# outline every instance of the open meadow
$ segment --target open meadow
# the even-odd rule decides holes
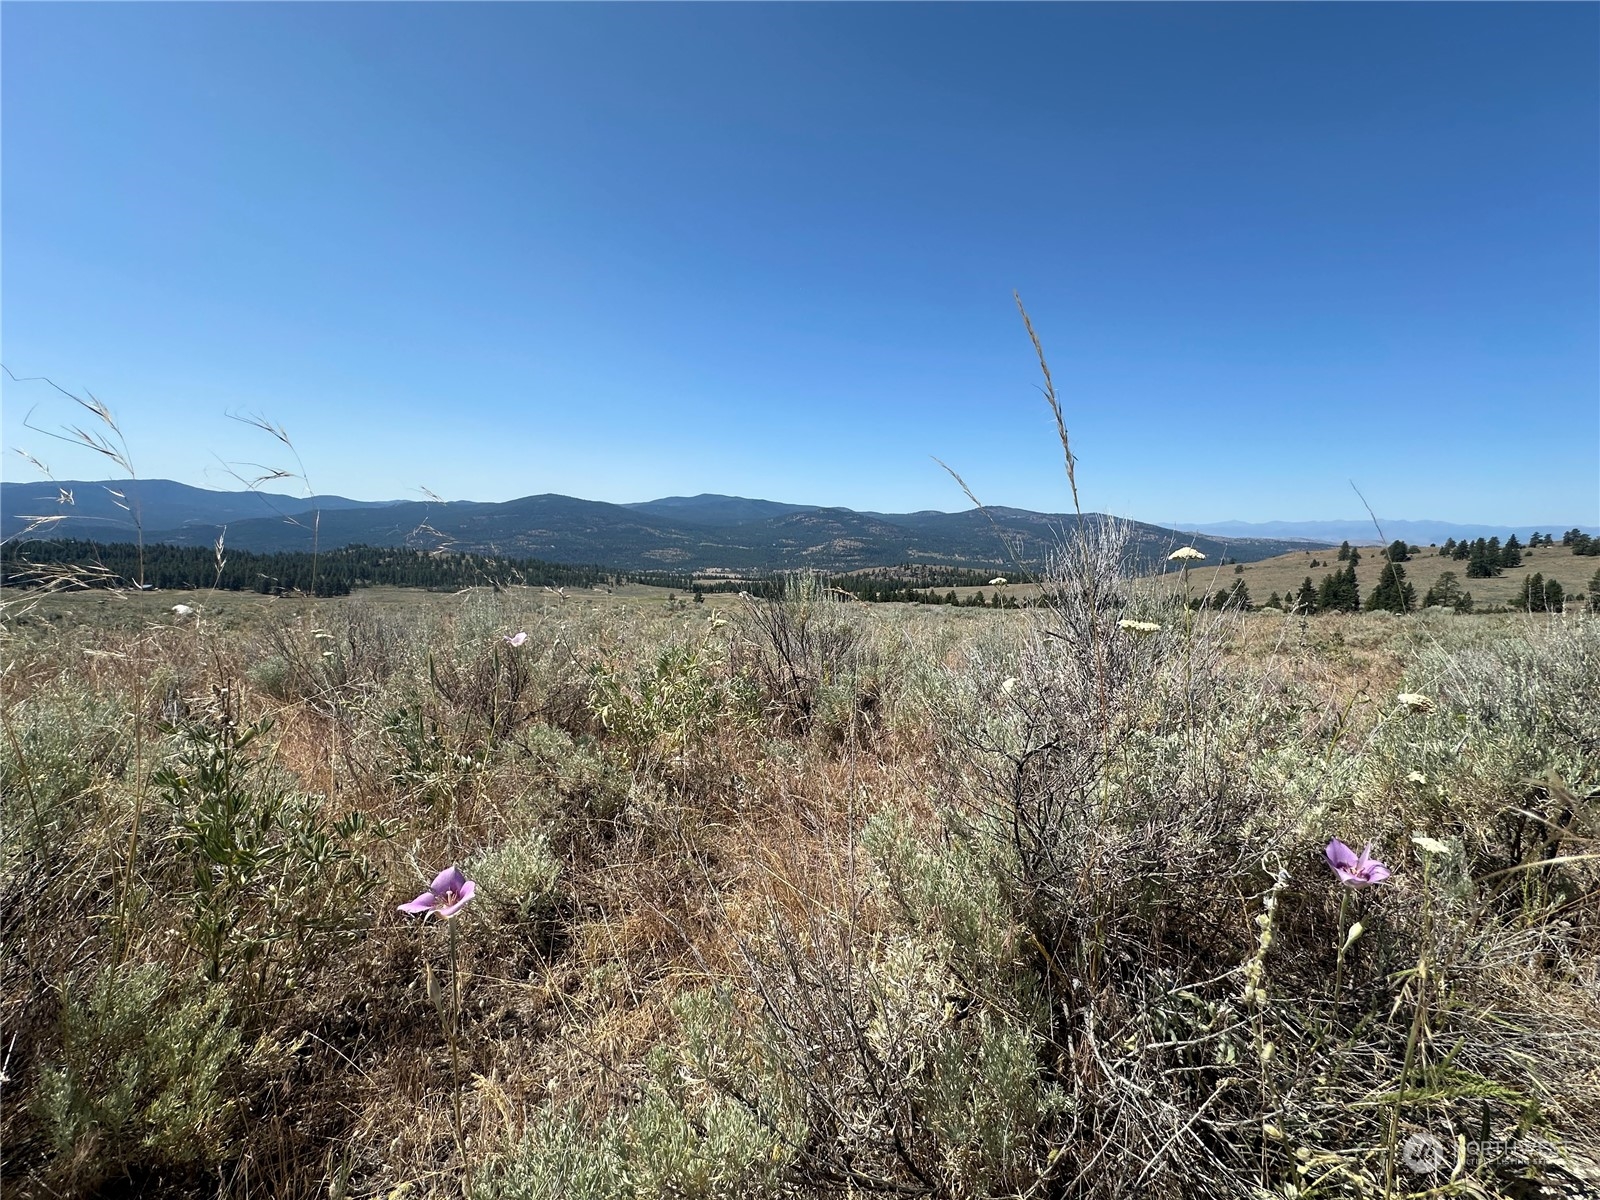
[[[1188,608],[1183,595],[1227,586],[1230,569],[1126,580],[1115,526],[1086,526],[1052,571],[1043,608],[1014,610],[849,603],[800,578],[778,602],[717,595],[695,605],[661,591],[366,591],[325,601],[216,593],[7,593],[3,631],[4,1188],[6,1196],[379,1197],[1139,1196],[1176,1197],[1577,1196],[1594,1187],[1600,1153],[1599,622],[1582,614],[1290,616]]]
[[[1438,554],[1438,547],[1423,547],[1402,564],[1406,582],[1413,586],[1419,604],[1449,571],[1460,589],[1472,595],[1475,606],[1516,608],[1527,580],[1538,574],[1544,581],[1557,580],[1574,604],[1582,604],[1600,570],[1600,560],[1560,544],[1521,551],[1522,562],[1486,578],[1467,578],[1465,563]],[[1253,607],[1265,607],[1273,596],[1292,597],[1308,577],[1315,588],[1329,574],[1346,566],[1335,549],[1318,549],[1291,552],[1252,562],[1232,564],[1209,563],[1191,572],[1196,591],[1212,595],[1243,582]],[[1359,593],[1364,600],[1376,586],[1385,563],[1383,546],[1360,546],[1356,569]],[[1021,602],[1030,602],[1042,592],[1038,585],[1020,581],[1008,583],[1003,593]],[[976,592],[992,603],[996,587],[954,587],[958,601],[967,602]],[[1173,568],[1167,563],[1162,573],[1171,575]]]

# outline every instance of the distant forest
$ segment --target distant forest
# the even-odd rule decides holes
[[[785,575],[773,574],[734,580],[707,580],[672,571],[616,572],[593,566],[568,566],[540,560],[358,545],[338,548],[315,555],[305,552],[258,553],[223,550],[220,556],[211,548],[161,544],[101,543],[80,539],[22,540],[0,546],[0,586],[19,588],[57,587],[248,591],[271,595],[298,593],[328,597],[347,595],[357,588],[383,586],[448,591],[474,586],[594,587],[634,582],[681,591],[686,598],[737,592],[769,598],[783,594]],[[907,564],[823,578],[826,586],[868,602],[958,603],[953,592],[932,591],[989,585],[993,570]],[[1002,592],[995,593],[994,606],[1015,606]],[[979,596],[969,596],[963,603],[983,603]]]
[[[342,547],[321,553],[257,553],[223,550],[220,555],[211,548],[149,544],[141,548],[131,543],[102,544],[84,540],[24,540],[0,547],[0,586],[28,588],[64,583],[87,587],[143,587],[170,590],[209,589],[279,594],[296,592],[321,596],[341,596],[361,587],[390,586],[451,591],[470,586],[587,586],[620,582],[622,577],[597,567],[567,566],[530,559],[514,559],[470,554],[361,546]]]

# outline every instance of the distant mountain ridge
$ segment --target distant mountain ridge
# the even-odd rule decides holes
[[[1592,535],[1600,534],[1600,527],[1557,523],[1538,525],[1501,526],[1454,523],[1432,520],[1378,519],[1377,525],[1370,517],[1360,519],[1292,522],[1286,521],[1259,522],[1227,521],[1182,526],[1192,531],[1223,537],[1302,539],[1336,544],[1347,540],[1356,544],[1384,544],[1401,539],[1416,545],[1438,544],[1452,538],[1456,540],[1498,537],[1503,541],[1514,534],[1525,541],[1534,531],[1559,536],[1575,526]]]
[[[683,522],[719,527],[742,524],[784,516],[794,512],[812,510],[814,506],[781,503],[772,501],[706,493],[691,497],[676,496],[626,504],[622,507]]]
[[[357,501],[335,496],[296,496],[252,490],[224,491],[205,489],[166,480],[60,481],[47,480],[36,483],[0,483],[0,511],[4,517],[3,536],[8,539],[32,518],[50,518],[46,528],[71,526],[70,536],[94,536],[94,524],[133,529],[132,506],[136,505],[145,530],[177,528],[191,523],[224,524],[244,520],[293,516],[319,509],[384,508],[395,501]],[[67,523],[53,519],[69,515]],[[71,496],[70,502],[63,502],[63,494]]]
[[[324,549],[356,544],[470,552],[630,570],[755,572],[809,567],[837,571],[915,563],[971,567],[1037,566],[1046,560],[1077,517],[1002,507],[954,512],[876,513],[711,494],[618,505],[547,493],[503,502],[352,501],[339,497],[295,497],[254,492],[215,492],[161,480],[0,483],[0,536],[81,537],[107,542],[133,540],[137,528],[129,509],[137,506],[147,542],[207,546],[225,532],[226,546],[261,552],[312,549],[312,510],[317,510],[317,545]],[[1251,561],[1306,547],[1306,542],[1266,537],[1218,538],[1132,521],[1134,554],[1149,562],[1191,541],[1212,558]]]

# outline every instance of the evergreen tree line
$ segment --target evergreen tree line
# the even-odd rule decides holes
[[[1514,607],[1532,612],[1560,612],[1564,610],[1565,590],[1559,580],[1552,578],[1546,581],[1541,573],[1537,572],[1524,579],[1522,588],[1517,598],[1513,603]]]
[[[1348,565],[1323,577],[1320,585],[1314,585],[1311,576],[1307,575],[1298,590],[1282,597],[1274,592],[1268,602],[1268,607],[1287,607],[1289,611],[1304,614],[1371,611],[1411,612],[1418,606],[1414,585],[1408,582],[1402,562],[1410,559],[1409,547],[1397,542],[1385,551],[1386,559],[1376,585],[1363,601],[1355,568],[1358,553],[1347,545],[1341,548],[1341,557]],[[1450,600],[1443,599],[1437,586],[1429,592],[1424,604],[1442,603],[1465,611],[1471,608],[1471,597],[1457,588],[1449,592]],[[1454,573],[1446,572],[1439,582],[1454,581]]]
[[[1439,555],[1466,562],[1466,577],[1471,578],[1489,578],[1497,576],[1505,569],[1521,566],[1523,547],[1514,533],[1502,547],[1498,537],[1480,538],[1473,541],[1449,539],[1439,548]],[[1529,541],[1530,548],[1545,544],[1542,535],[1536,533]]]
[[[224,550],[220,555],[212,548],[150,544],[141,549],[133,543],[100,544],[82,539],[18,541],[0,547],[0,587],[38,587],[77,568],[81,572],[71,577],[88,587],[139,587],[173,590],[211,589],[269,594],[301,593],[322,596],[348,595],[353,589],[378,585],[450,591],[469,586],[584,586],[620,582],[622,577],[591,567],[572,567],[530,559],[515,559],[460,553],[350,545],[318,554],[299,552],[267,554]]]
[[[1438,554],[1468,563],[1466,573],[1469,578],[1488,578],[1500,574],[1504,569],[1521,566],[1523,562],[1523,547],[1514,533],[1502,546],[1497,537],[1457,541],[1452,538],[1439,547]],[[1574,527],[1561,536],[1560,544],[1570,548],[1575,556],[1600,556],[1600,540]],[[1530,537],[1526,548],[1554,547],[1557,543],[1553,535],[1536,532]]]
[[[1299,590],[1281,598],[1275,591],[1268,601],[1268,607],[1283,607],[1298,613],[1374,611],[1411,612],[1417,607],[1414,586],[1406,582],[1404,568],[1397,563],[1386,563],[1377,585],[1362,604],[1353,567],[1326,576],[1318,588],[1307,575]],[[1513,609],[1534,612],[1563,612],[1568,598],[1564,586],[1554,578],[1546,580],[1540,572],[1525,578],[1520,592],[1510,605]],[[1422,599],[1421,607],[1447,607],[1463,613],[1474,610],[1473,595],[1464,589],[1455,571],[1444,571]],[[1589,612],[1600,612],[1600,570],[1596,571],[1588,584],[1586,602]]]
[[[1589,556],[1600,556],[1600,538],[1596,538],[1575,527],[1562,535],[1561,544],[1570,547],[1574,555]],[[1545,546],[1551,544],[1548,534],[1544,542]]]

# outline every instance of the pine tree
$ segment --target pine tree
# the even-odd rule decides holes
[[[1308,574],[1300,587],[1294,601],[1294,610],[1306,614],[1316,613],[1318,606],[1318,594]],[[1597,580],[1600,580],[1600,572],[1597,572]]]
[[[1397,562],[1389,562],[1384,567],[1377,585],[1369,596],[1366,605],[1368,611],[1382,610],[1403,613],[1411,611],[1415,606],[1415,592],[1413,586],[1405,581],[1405,569]]]
[[[1352,546],[1348,558],[1349,567],[1354,568],[1361,560],[1359,548]]]
[[[1439,549],[1439,556],[1446,557],[1450,556],[1453,552],[1456,544],[1454,538],[1450,537]]]
[[[1545,582],[1542,574],[1537,572],[1525,579],[1516,601],[1517,607],[1529,612],[1540,612],[1545,610]]]
[[[1386,550],[1386,557],[1389,562],[1397,563],[1409,561],[1410,557],[1409,546],[1402,540],[1396,540],[1389,545]]]
[[[1456,608],[1464,594],[1455,571],[1444,571],[1427,593],[1423,602],[1424,607],[1438,606]]]
[[[1337,555],[1337,560],[1343,562],[1349,559],[1351,550],[1351,546],[1348,540],[1342,542]]]
[[[1545,583],[1544,603],[1546,611],[1558,613],[1564,612],[1565,599],[1564,586],[1556,578],[1552,578]]]
[[[1318,588],[1313,611],[1322,612],[1332,612],[1341,610],[1339,580],[1333,572],[1323,576]]]
[[[1362,608],[1359,587],[1354,567],[1347,567],[1344,571],[1332,573],[1324,577],[1317,594],[1317,611],[1330,612],[1358,612]]]
[[[1356,556],[1353,549],[1351,565],[1346,568],[1341,584],[1340,593],[1342,610],[1348,612],[1359,612],[1361,608],[1361,600],[1358,581],[1354,561]]]
[[[1514,533],[1505,544],[1501,552],[1500,563],[1501,568],[1514,568],[1522,565],[1521,545]]]
[[[1491,560],[1489,548],[1484,539],[1479,538],[1472,545],[1471,552],[1466,571],[1467,578],[1490,578],[1498,573],[1497,562]]]

